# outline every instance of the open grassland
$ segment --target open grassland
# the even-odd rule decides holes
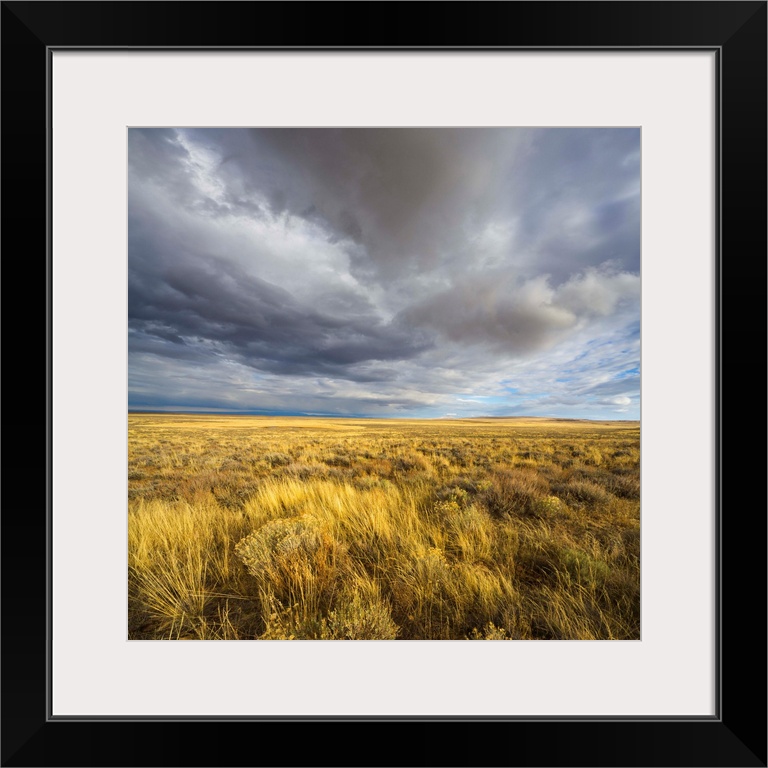
[[[634,639],[640,638],[640,499],[639,424],[635,422],[588,422],[536,419],[472,419],[449,421],[404,421],[129,414],[129,639]]]

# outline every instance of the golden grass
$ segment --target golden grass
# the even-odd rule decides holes
[[[635,422],[588,422],[536,419],[469,419],[449,421],[401,421],[234,416],[129,414],[129,638],[147,639],[640,639],[639,521],[639,424]]]

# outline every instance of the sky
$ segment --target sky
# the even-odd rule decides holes
[[[390,418],[448,418],[482,416],[544,416],[597,419],[640,419],[640,129],[630,128],[131,128],[128,133],[129,409],[201,411]]]

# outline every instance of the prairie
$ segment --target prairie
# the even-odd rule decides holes
[[[128,639],[168,639],[577,640],[640,639],[640,423],[537,419],[383,420],[131,413],[128,420]]]

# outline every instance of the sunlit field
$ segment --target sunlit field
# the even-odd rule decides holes
[[[640,639],[640,431],[638,422],[595,422],[537,419],[365,420],[185,415],[129,414],[128,627],[129,639],[218,640],[530,640]]]

